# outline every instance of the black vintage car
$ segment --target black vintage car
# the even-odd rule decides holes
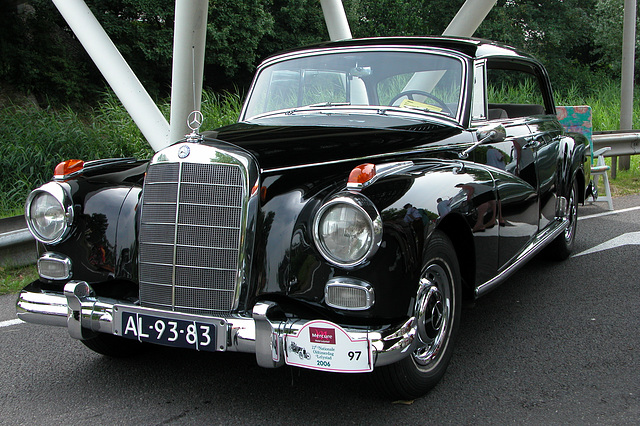
[[[19,293],[17,315],[27,322],[63,326],[90,349],[109,356],[131,355],[156,343],[199,350],[250,352],[264,368],[288,365],[335,372],[369,373],[382,391],[399,398],[415,398],[432,388],[443,375],[454,349],[463,300],[477,298],[497,286],[542,249],[557,260],[568,257],[574,244],[578,204],[585,199],[585,139],[565,134],[557,119],[548,75],[540,62],[511,48],[482,40],[429,37],[368,39],[334,42],[288,51],[269,58],[259,67],[237,124],[209,132],[194,132],[182,141],[157,152],[151,161],[120,159],[85,162],[72,160],[59,164],[52,181],[31,192],[25,212],[31,232],[43,244],[38,266],[40,278]]]

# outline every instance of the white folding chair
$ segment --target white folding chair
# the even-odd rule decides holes
[[[609,147],[604,147],[592,153],[592,164],[594,159],[596,159],[596,164],[591,166],[591,174],[593,178],[594,188],[597,188],[598,180],[599,176],[602,176],[604,180],[605,196],[597,195],[597,199],[592,196],[592,202],[598,201],[599,202],[607,202],[609,210],[613,210],[613,204],[608,175],[608,171],[610,170],[610,166],[606,165],[604,157],[604,153],[612,149]]]

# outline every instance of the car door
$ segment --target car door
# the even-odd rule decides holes
[[[495,183],[498,199],[499,249],[499,269],[503,267],[529,244],[538,229],[538,179],[536,171],[536,154],[537,145],[531,143],[531,133],[529,127],[521,120],[504,124],[507,137],[504,142],[492,143],[482,147],[478,154],[486,156],[485,164],[489,165]]]
[[[535,166],[538,185],[539,203],[539,229],[542,229],[555,219],[556,211],[558,187],[559,153],[561,129],[558,123],[553,118],[553,116],[539,118],[528,123],[530,129],[532,134],[530,144],[535,151]]]
[[[556,200],[557,139],[558,129],[553,123],[553,116],[546,113],[553,110],[541,81],[541,76],[536,63],[518,58],[490,58],[484,61],[485,107],[484,114],[476,114],[477,121],[490,126],[502,125],[506,131],[506,141],[481,146],[476,154],[476,160],[490,167],[495,180],[499,201],[500,221],[499,244],[499,261],[500,269],[506,268],[518,254],[528,246],[539,230],[548,224],[554,217]],[[476,65],[476,85],[483,80],[477,77],[480,73]]]

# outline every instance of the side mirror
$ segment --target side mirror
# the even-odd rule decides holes
[[[501,125],[497,125],[493,126],[486,126],[476,129],[478,141],[464,151],[458,154],[460,159],[466,159],[472,151],[476,149],[479,145],[490,142],[496,143],[505,141],[506,137],[506,132],[505,128]]]
[[[477,129],[477,138],[480,143],[492,142],[496,143],[499,142],[503,142],[506,138],[506,132],[505,128],[501,125],[496,125],[494,126],[485,126]]]

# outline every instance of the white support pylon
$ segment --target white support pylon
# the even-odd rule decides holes
[[[497,1],[498,0],[467,0],[462,6],[458,12],[443,33],[444,36],[471,37],[475,32],[479,26],[484,20]]]
[[[169,137],[169,124],[95,17],[83,0],[52,0],[55,5],[124,106],[151,146],[156,151],[168,145]]]
[[[208,5],[208,0],[176,0],[173,54],[173,63],[171,95],[170,133],[169,142],[173,143],[183,138],[190,130],[187,125],[187,117],[193,110],[200,110],[202,93]]]
[[[323,13],[329,34],[330,40],[333,41],[343,40],[352,38],[352,36],[344,8],[341,0],[320,0]]]

